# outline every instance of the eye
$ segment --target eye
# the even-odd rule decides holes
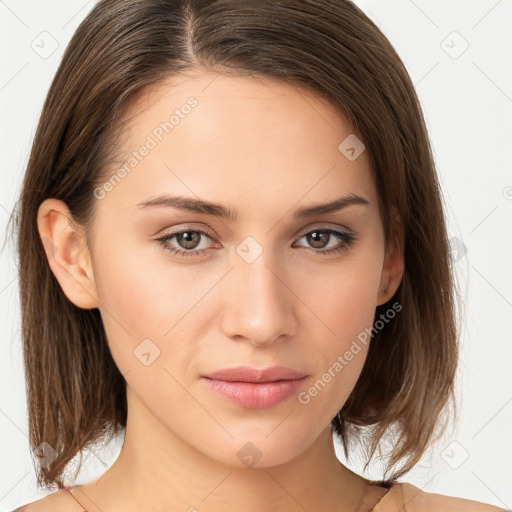
[[[356,239],[355,234],[338,230],[326,228],[318,228],[304,234],[299,240],[303,238],[315,249],[323,249],[312,251],[322,254],[329,254],[336,253],[340,251],[348,251]]]
[[[213,234],[203,230],[195,229],[191,229],[187,227],[183,227],[171,233],[160,238],[156,239],[164,248],[174,254],[187,257],[200,255],[206,251],[205,247],[200,247],[201,243],[201,238],[204,237],[211,239],[213,238]],[[168,243],[175,238],[178,247],[182,247],[182,249],[174,247]]]

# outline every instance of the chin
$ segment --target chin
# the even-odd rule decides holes
[[[271,430],[259,435],[236,436],[228,441],[221,453],[211,453],[212,457],[229,466],[244,469],[261,469],[279,466],[287,463],[296,458],[307,449],[303,437],[298,439],[292,439],[283,428],[283,432],[280,436],[274,432],[268,436]]]

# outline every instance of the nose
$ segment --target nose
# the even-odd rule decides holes
[[[264,346],[269,345],[281,338],[294,336],[297,331],[297,322],[296,309],[299,301],[293,292],[293,273],[284,270],[284,264],[278,264],[272,254],[272,250],[264,250],[254,262],[247,261],[242,257],[235,255],[232,269],[227,277],[222,294],[224,298],[222,301],[221,324],[224,335],[233,339],[246,340],[256,346]]]

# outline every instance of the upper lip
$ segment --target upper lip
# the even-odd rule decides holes
[[[205,378],[228,381],[251,382],[270,382],[280,380],[296,380],[304,377],[308,374],[282,366],[274,366],[262,369],[253,368],[248,366],[239,366],[237,367],[224,369],[204,375]]]

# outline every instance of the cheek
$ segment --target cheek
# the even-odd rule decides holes
[[[335,294],[330,295],[329,300],[325,299],[318,308],[319,314],[323,322],[329,326],[329,330],[323,329],[325,336],[313,336],[315,343],[315,371],[314,376],[298,397],[298,402],[311,411],[319,411],[314,415],[322,415],[329,422],[343,406],[358,380],[366,360],[371,339],[370,335],[376,309],[372,304],[373,286],[366,286],[360,281],[352,283],[345,282],[342,288]]]
[[[100,309],[112,355],[122,373],[140,366],[139,353],[148,354],[155,362],[154,366],[187,366],[190,361],[193,346],[186,341],[197,338],[198,323],[195,319],[199,309],[198,305],[218,279],[217,274],[210,279],[200,274],[199,267],[174,265],[167,262],[164,256],[149,245],[144,249],[119,245],[97,254],[95,266],[97,274],[98,291],[101,304]],[[172,361],[169,361],[169,352],[172,347]]]
[[[377,301],[377,295],[380,283],[380,269],[382,265],[378,259],[365,258],[358,256],[344,261],[339,267],[332,268],[323,275],[301,281],[299,295],[305,298],[304,302],[308,305],[318,318],[318,324],[324,334],[333,342],[329,344],[332,349],[342,348],[361,332],[364,328],[372,325],[374,318]]]
[[[320,279],[314,280],[315,285],[303,286],[301,294],[308,298],[307,302],[318,318],[315,322],[319,329],[311,329],[311,337],[315,342],[315,355],[317,359],[315,379],[305,391],[304,402],[310,400],[316,402],[316,406],[330,411],[334,416],[341,407],[357,382],[365,362],[371,340],[371,329],[374,321],[376,305],[376,296],[380,281],[380,260],[369,257],[365,260],[361,254],[358,260],[347,261],[336,270]]]
[[[102,318],[110,348],[114,359],[122,372],[130,369],[134,362],[134,350],[143,340],[151,339],[159,349],[164,332],[162,310],[172,311],[171,305],[166,302],[167,296],[162,294],[163,282],[158,277],[158,267],[153,265],[135,250],[122,242],[127,237],[119,235],[118,243],[98,245],[95,255],[95,274]],[[166,323],[172,322],[170,317]]]

